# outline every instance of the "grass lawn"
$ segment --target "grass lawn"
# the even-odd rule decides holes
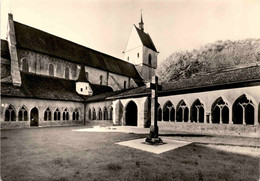
[[[63,181],[80,180],[134,180],[225,180],[259,180],[259,147],[247,146],[233,146],[236,142],[240,145],[249,142],[253,145],[257,139],[253,139],[226,137],[201,137],[180,135],[176,135],[176,139],[190,141],[195,141],[192,144],[173,150],[158,155],[115,144],[117,142],[146,137],[146,135],[142,135],[122,133],[106,133],[84,132],[76,132],[71,130],[83,127],[61,127],[59,128],[49,128],[6,130],[1,131],[1,177],[3,181],[36,180],[59,180]],[[224,140],[231,140],[232,144],[225,145]],[[221,144],[217,144],[219,138]],[[241,149],[241,153],[236,151]]]

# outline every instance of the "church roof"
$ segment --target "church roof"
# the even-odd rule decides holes
[[[10,55],[8,46],[8,42],[5,40],[1,39],[1,57],[8,59],[10,59]]]
[[[139,36],[141,40],[142,44],[148,48],[149,48],[154,51],[157,52],[156,48],[150,36],[148,35],[150,34],[145,33],[145,32],[138,28],[134,25]]]
[[[1,83],[1,95],[3,96],[20,97],[29,98],[48,99],[55,100],[76,101],[84,101],[90,96],[82,96],[77,94],[75,80],[70,80],[53,77],[46,76],[29,73],[21,72],[22,87],[16,87],[11,84],[13,83]],[[93,91],[93,95],[101,94],[105,92],[111,92],[113,91],[111,87],[100,85],[90,84]]]
[[[23,24],[14,21],[16,35],[17,47],[23,48],[57,57],[79,64],[81,64],[99,69],[110,72],[129,77],[133,78],[135,82],[139,85],[143,85],[142,79],[136,69],[134,65],[114,57],[83,46],[75,43],[53,35],[45,32]]]

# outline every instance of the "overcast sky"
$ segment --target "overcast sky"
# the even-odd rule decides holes
[[[47,32],[72,41],[119,58],[123,58],[123,53],[133,24],[138,24],[140,20],[140,10],[143,9],[144,30],[150,34],[159,53],[159,62],[175,51],[186,50],[191,50],[204,44],[213,42],[217,40],[236,40],[248,38],[260,38],[260,0],[94,0],[2,0],[1,3],[1,38],[5,38],[6,34],[6,27],[7,13],[12,11],[15,21],[40,29]]]

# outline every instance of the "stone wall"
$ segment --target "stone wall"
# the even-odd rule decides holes
[[[173,131],[185,133],[190,134],[190,133],[203,134],[207,134],[226,135],[240,136],[251,137],[256,137],[260,138],[260,126],[258,125],[238,125],[218,124],[213,124],[197,123],[193,123],[173,122],[162,122],[158,121],[159,130],[163,130],[165,132],[169,131],[169,132]]]
[[[30,72],[43,75],[49,75],[49,67],[51,63],[54,67],[54,77],[65,78],[65,69],[69,67],[69,79],[73,80],[77,80],[80,69],[80,65],[79,64],[60,59],[61,58],[53,57],[48,55],[27,50],[23,49],[18,49],[19,66],[21,70]],[[88,75],[88,79],[91,83],[96,84],[101,84],[100,79],[102,75],[102,85],[106,85],[110,86],[115,90],[120,90],[124,88],[124,81],[126,81],[127,88],[132,87],[136,87],[136,85],[132,79],[128,77],[98,69],[89,66],[85,66],[85,70]],[[28,68],[24,67],[28,65]]]
[[[52,126],[75,125],[83,125],[84,123],[84,103],[65,101],[44,100],[36,99],[13,98],[7,97],[2,97],[1,104],[1,128],[11,128],[26,127],[30,127],[31,121],[31,111],[34,107],[38,109],[38,118],[39,116],[38,125],[39,127]],[[5,121],[5,116],[6,110],[11,104],[14,108],[16,119],[11,121]],[[24,106],[28,113],[28,121],[18,121],[18,116],[19,110]],[[50,108],[52,116],[52,119],[47,121],[44,120],[44,113],[47,108]],[[62,117],[63,112],[67,107],[69,114],[69,120],[64,121]],[[58,108],[61,116],[60,120],[58,120],[54,121],[54,111]],[[80,110],[79,111],[79,120],[73,120],[73,113],[76,109]]]

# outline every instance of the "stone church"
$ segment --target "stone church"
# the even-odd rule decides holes
[[[1,128],[35,127],[73,125],[109,125],[126,126],[149,127],[151,123],[151,90],[147,88],[146,83],[151,82],[156,70],[158,52],[149,34],[144,31],[144,23],[142,17],[138,27],[134,24],[124,53],[125,57],[123,60],[114,57],[80,45],[18,22],[14,21],[11,13],[8,17],[8,31],[6,40],[1,40]],[[159,129],[201,133],[227,134],[260,137],[260,66],[257,64],[248,66],[231,68],[221,72],[208,74],[203,76],[161,84],[163,88],[159,92],[157,117]]]

